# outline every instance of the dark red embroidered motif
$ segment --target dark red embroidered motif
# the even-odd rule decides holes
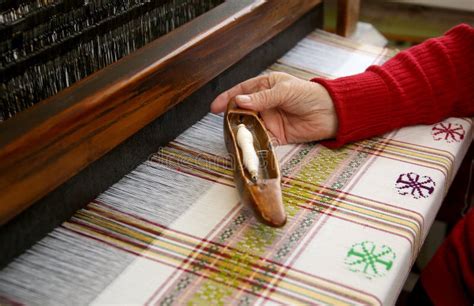
[[[417,199],[422,198],[426,198],[434,192],[435,182],[428,176],[421,176],[418,174],[411,172],[409,173],[401,174],[398,178],[395,186],[399,194],[404,195],[410,194],[413,198]]]
[[[432,127],[432,135],[434,140],[437,141],[444,140],[449,143],[462,141],[464,139],[465,131],[461,124],[446,122],[441,122]]]

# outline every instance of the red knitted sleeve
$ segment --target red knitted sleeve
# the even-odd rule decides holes
[[[346,143],[382,134],[391,130],[410,125],[419,124],[431,124],[452,116],[474,116],[474,29],[466,24],[462,24],[450,30],[442,37],[430,39],[419,45],[401,52],[381,66],[370,66],[364,73],[332,80],[317,78],[311,80],[322,84],[327,89],[333,99],[338,117],[339,123],[336,139],[324,142],[329,147],[338,147]]]

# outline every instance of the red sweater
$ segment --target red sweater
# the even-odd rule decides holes
[[[440,38],[430,39],[419,45],[401,52],[381,66],[370,66],[364,73],[332,80],[317,78],[312,80],[324,85],[333,99],[339,121],[338,132],[335,140],[324,142],[329,147],[338,147],[346,143],[378,135],[405,126],[417,124],[430,124],[438,122],[448,117],[474,116],[474,28],[464,24],[452,29]]]
[[[332,80],[312,79],[326,87],[334,102],[339,121],[336,139],[324,143],[330,147],[338,147],[346,143],[381,134],[405,126],[417,124],[432,124],[449,117],[474,116],[474,28],[467,25],[459,25],[439,38],[431,39],[419,45],[402,52],[381,66],[371,66],[364,73]],[[472,305],[474,301],[474,208],[470,213],[459,223],[445,241],[421,276],[422,284],[428,295],[435,305]]]

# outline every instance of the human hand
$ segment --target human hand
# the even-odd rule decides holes
[[[320,84],[299,79],[288,74],[279,72],[274,72],[247,80],[220,94],[211,104],[211,112],[218,113],[225,111],[229,100],[235,97],[236,103],[239,107],[260,112],[262,118],[268,131],[276,138],[279,144],[308,142],[336,137],[338,121],[332,99],[326,89]]]

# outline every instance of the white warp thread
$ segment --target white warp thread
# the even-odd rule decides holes
[[[135,257],[126,252],[58,227],[26,252],[17,258],[0,272],[0,295],[9,299],[29,305],[81,305],[88,304],[130,264]],[[177,219],[200,196],[213,185],[213,183],[175,170],[157,162],[147,160],[96,199],[123,212],[134,214],[167,226]],[[223,156],[227,155],[223,139],[222,116],[209,114],[179,136],[176,140],[199,151],[203,151]]]

